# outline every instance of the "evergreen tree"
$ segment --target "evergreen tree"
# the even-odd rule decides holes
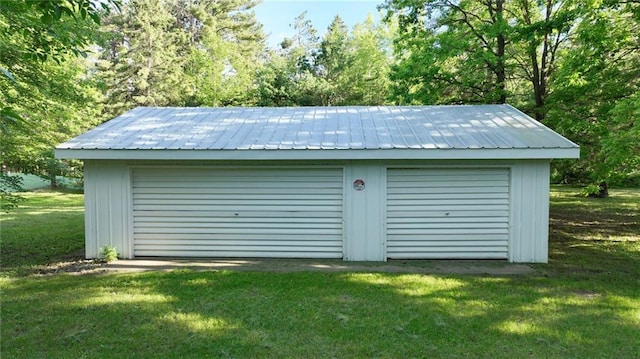
[[[349,94],[348,84],[345,80],[347,73],[352,66],[352,58],[350,50],[350,42],[348,29],[341,17],[336,15],[332,22],[328,27],[320,43],[317,55],[315,61],[317,65],[317,75],[324,84],[325,93],[320,94],[322,104],[326,106],[344,104]]]
[[[100,67],[106,90],[106,111],[112,117],[136,106],[158,106],[179,105],[183,104],[183,96],[185,92],[183,75],[184,58],[177,54],[181,44],[186,40],[186,34],[183,30],[174,28],[175,17],[169,12],[165,1],[149,0],[131,0],[122,9],[122,13],[113,15],[106,19],[107,28],[112,34],[105,47]]]

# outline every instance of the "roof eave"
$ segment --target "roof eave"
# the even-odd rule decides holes
[[[72,149],[56,148],[55,153],[56,158],[63,159],[98,160],[406,160],[410,159],[421,160],[480,160],[503,159],[530,159],[579,158],[580,152],[579,146],[569,148],[526,148],[492,149],[481,148],[475,149],[435,149],[431,150],[411,149],[364,149],[336,150],[180,150],[122,149]]]

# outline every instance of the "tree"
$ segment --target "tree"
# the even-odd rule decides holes
[[[389,77],[391,58],[391,40],[395,25],[376,24],[370,15],[365,22],[356,25],[351,33],[340,16],[336,16],[320,39],[314,29],[303,13],[297,17],[293,26],[295,34],[281,43],[278,50],[270,52],[263,67],[258,71],[257,104],[264,106],[290,106],[294,105],[311,106],[371,105],[387,103],[390,84]]]
[[[18,111],[4,98],[11,91],[21,92],[19,83],[34,82],[34,76],[30,76],[30,70],[36,63],[51,60],[59,63],[67,55],[86,56],[88,46],[93,43],[97,33],[95,25],[100,23],[100,16],[120,7],[120,0],[107,0],[101,1],[79,0],[54,1],[46,0],[14,0],[12,1],[0,1],[0,70],[2,107],[0,107],[0,128],[6,136],[12,126],[25,126],[25,114]],[[41,78],[35,78],[35,83],[40,82]]]
[[[106,110],[109,116],[114,116],[136,106],[158,106],[179,105],[185,90],[181,70],[184,64],[184,58],[178,55],[179,44],[187,37],[183,31],[174,29],[175,18],[168,11],[164,1],[146,0],[131,0],[122,9],[122,13],[115,14],[105,19],[105,31],[109,31],[111,35],[104,47],[100,69],[106,91]]]
[[[185,72],[185,80],[190,88],[190,97],[186,100],[189,105],[204,105],[211,106],[247,104],[252,101],[251,95],[255,85],[255,67],[265,47],[262,25],[258,23],[252,10],[257,2],[244,0],[229,0],[221,1],[207,0],[203,1],[185,0],[177,0],[170,8],[177,20],[174,26],[187,32],[189,42],[180,52],[186,55]]]
[[[350,45],[349,30],[340,16],[336,15],[321,40],[318,51],[315,57],[315,61],[317,68],[317,75],[321,81],[325,83],[326,92],[321,94],[321,103],[328,106],[333,105],[344,104],[345,100],[348,95],[348,84],[345,80],[346,76],[352,65],[352,55],[349,50]]]
[[[633,136],[638,132],[636,117],[640,62],[640,4],[635,1],[512,0],[455,1],[445,0],[388,0],[385,4],[388,19],[398,18],[400,30],[395,44],[397,63],[392,72],[395,85],[395,101],[405,103],[511,102],[568,137],[576,140],[583,149],[583,159],[577,162],[561,161],[554,165],[554,178],[567,182],[600,183],[627,183],[638,176],[638,157]]]
[[[248,103],[254,84],[253,66],[263,48],[264,35],[251,9],[256,3],[245,0],[205,1],[185,0],[133,0],[123,7],[122,14],[107,19],[108,29],[115,35],[103,45],[103,59],[101,73],[104,80],[109,112],[112,117],[134,106],[202,106],[238,105]]]
[[[3,202],[15,200],[5,189],[16,185],[17,181],[3,172],[6,167],[48,176],[55,187],[55,177],[61,163],[53,159],[53,145],[59,140],[66,140],[92,123],[85,120],[92,117],[91,106],[91,91],[85,91],[87,73],[79,70],[74,61],[79,56],[86,56],[90,45],[98,35],[97,26],[103,14],[119,7],[119,1],[109,0],[102,2],[84,0],[42,1],[15,0],[0,2],[0,108],[1,148],[3,163],[1,182]],[[76,101],[83,104],[83,109],[75,108]]]
[[[310,20],[306,19],[306,11],[297,16],[292,26],[295,34],[290,38],[285,38],[280,44],[278,49],[269,53],[263,69],[258,70],[259,75],[257,92],[258,98],[257,103],[266,106],[283,104],[302,106],[317,106],[326,105],[330,90],[328,81],[320,76],[320,68],[318,64],[319,40],[317,33]]]
[[[510,49],[509,57],[515,62],[517,71],[516,76],[521,77],[530,83],[533,94],[533,108],[534,117],[540,122],[544,121],[546,113],[546,100],[551,88],[551,82],[557,70],[557,61],[562,49],[567,47],[576,24],[585,13],[589,13],[589,5],[583,2],[556,0],[517,0],[509,9],[512,16],[513,30],[513,45]]]
[[[344,69],[344,76],[342,77],[345,100],[343,104],[348,105],[381,105],[389,102],[389,91],[391,87],[390,75],[392,56],[392,37],[394,33],[394,25],[376,24],[370,14],[364,22],[355,25],[350,41],[350,65]]]
[[[559,181],[600,184],[605,183],[616,185],[640,185],[640,151],[637,139],[640,132],[640,125],[638,121],[640,82],[640,22],[638,18],[639,4],[621,3],[601,3],[583,15],[575,28],[568,47],[564,49],[558,62],[558,69],[547,102],[547,122],[560,132],[577,141],[582,147],[582,159],[573,165],[561,161],[556,167],[556,176]]]
[[[433,0],[388,0],[383,6],[387,11],[386,21],[397,18],[398,24],[398,37],[395,44],[396,56],[400,61],[394,68],[393,80],[398,81],[394,91],[398,102],[405,103],[503,103],[507,100],[506,80],[507,72],[505,56],[509,27],[505,17],[504,0],[465,1]]]

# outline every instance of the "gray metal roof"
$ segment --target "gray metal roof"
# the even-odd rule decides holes
[[[143,107],[136,108],[58,146],[55,154],[60,158],[165,159],[164,154],[172,153],[166,159],[184,158],[189,159],[236,159],[369,158],[445,158],[441,150],[457,150],[453,158],[574,158],[579,156],[579,147],[510,105],[474,105],[470,106],[415,106],[248,108],[165,108]],[[372,155],[354,154],[354,150],[367,150]],[[476,150],[486,150],[484,156]]]

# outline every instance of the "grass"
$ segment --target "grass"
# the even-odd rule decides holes
[[[22,181],[21,186],[24,191],[29,191],[38,190],[50,187],[50,182],[49,180],[37,175],[21,173],[8,173],[11,175],[20,177]],[[76,178],[65,177],[61,176],[57,176],[57,181],[59,186],[66,188],[70,191],[77,191],[79,190]]]
[[[84,222],[83,195],[58,192],[30,192],[22,194],[26,199],[15,212],[2,213],[2,219],[0,223],[0,261],[2,265],[2,275],[23,273],[31,271],[35,267],[57,262],[83,257],[84,239]]]
[[[20,252],[30,246],[19,243],[42,236],[34,242],[45,243],[48,237],[32,223],[50,222],[43,227],[55,231],[82,218],[80,196],[31,193],[24,209],[2,219],[2,259],[4,275],[0,280],[2,291],[1,355],[8,358],[97,358],[120,357],[152,358],[253,357],[393,358],[402,357],[463,358],[640,358],[640,241],[640,190],[613,190],[611,199],[600,200],[575,197],[576,189],[555,188],[552,193],[550,263],[535,265],[536,274],[513,276],[453,275],[425,275],[394,273],[276,272],[201,272],[185,271],[90,275],[24,275],[28,268],[64,258],[67,245],[49,251],[45,245],[31,259]],[[82,245],[82,226],[69,236],[70,249]],[[5,253],[5,238],[12,243],[13,252]],[[20,230],[6,230],[5,225],[20,225]],[[58,240],[64,242],[65,234],[56,231]],[[23,231],[21,240],[12,237]]]

